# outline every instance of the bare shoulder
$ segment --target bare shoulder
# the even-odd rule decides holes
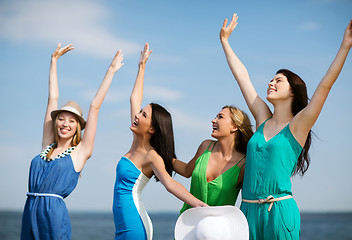
[[[150,163],[154,163],[158,162],[163,161],[161,156],[153,149],[151,150],[149,150],[146,155],[146,160]]]
[[[215,142],[213,141],[215,140],[207,139],[203,141],[200,145],[198,149],[198,152],[203,152],[209,147],[212,142]]]

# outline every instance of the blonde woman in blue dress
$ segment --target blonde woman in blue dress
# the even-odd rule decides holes
[[[220,34],[220,39],[230,68],[241,90],[247,104],[256,121],[256,132],[248,143],[246,167],[242,193],[242,202],[241,209],[248,219],[250,234],[250,239],[298,239],[300,235],[300,216],[298,208],[292,196],[290,177],[296,173],[304,174],[309,164],[308,150],[310,145],[310,136],[311,130],[319,115],[333,85],[341,71],[352,44],[352,21],[350,21],[345,31],[341,45],[335,58],[316,89],[308,104],[307,90],[304,82],[297,74],[285,69],[280,69],[268,84],[267,93],[267,100],[274,106],[273,114],[267,105],[258,95],[252,84],[246,68],[235,54],[227,40],[236,26],[238,17],[235,13],[231,21],[227,27],[227,18],[223,24]]]
[[[115,73],[122,66],[123,55],[120,50],[116,54],[95,96],[90,105],[87,121],[84,120],[81,109],[76,102],[70,101],[61,108],[57,110],[59,94],[57,76],[57,62],[60,57],[73,49],[72,44],[62,47],[60,43],[57,48],[51,56],[51,63],[49,77],[49,91],[48,102],[44,122],[42,145],[42,153],[34,158],[31,163],[29,175],[29,191],[23,214],[22,221],[21,239],[62,240],[66,239],[71,239],[71,225],[67,209],[64,200],[74,189],[77,184],[79,175],[87,161],[93,153],[93,149],[99,110],[111,83]],[[81,138],[81,130],[85,129],[83,136]]]

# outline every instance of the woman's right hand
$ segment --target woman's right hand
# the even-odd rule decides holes
[[[123,50],[118,50],[118,51],[115,56],[108,70],[113,72],[114,73],[121,68],[124,64],[123,62],[122,64],[122,62],[124,58],[122,51]]]
[[[196,207],[209,207],[209,205],[203,202],[202,202],[199,204],[200,205]]]
[[[231,34],[233,30],[234,30],[238,23],[237,24],[238,17],[236,13],[234,13],[231,21],[229,25],[227,27],[227,24],[228,20],[226,19],[224,20],[223,25],[220,32],[220,40],[223,41],[227,41]]]
[[[57,61],[59,57],[74,49],[73,44],[70,44],[62,48],[61,47],[61,43],[59,43],[56,49],[51,56],[52,61]]]

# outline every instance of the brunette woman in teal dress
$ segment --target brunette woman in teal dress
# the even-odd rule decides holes
[[[300,216],[298,208],[292,196],[290,177],[296,173],[305,174],[309,165],[308,151],[311,139],[311,130],[319,115],[332,86],[340,73],[352,45],[352,20],[347,26],[340,49],[327,72],[316,89],[309,103],[305,84],[299,76],[286,69],[279,70],[268,85],[267,94],[267,100],[274,106],[274,112],[272,113],[266,103],[259,97],[250,80],[247,70],[235,54],[227,40],[237,25],[238,14],[234,14],[232,20],[228,26],[225,18],[220,34],[220,39],[230,68],[241,90],[247,104],[256,121],[256,132],[248,143],[246,166],[242,194],[242,202],[241,209],[248,219],[250,234],[250,239],[298,239],[300,235]]]

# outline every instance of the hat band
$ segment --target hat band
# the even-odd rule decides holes
[[[78,110],[72,107],[68,106],[64,106],[59,110],[62,110],[72,112],[79,116],[81,116],[81,113],[78,112]]]

